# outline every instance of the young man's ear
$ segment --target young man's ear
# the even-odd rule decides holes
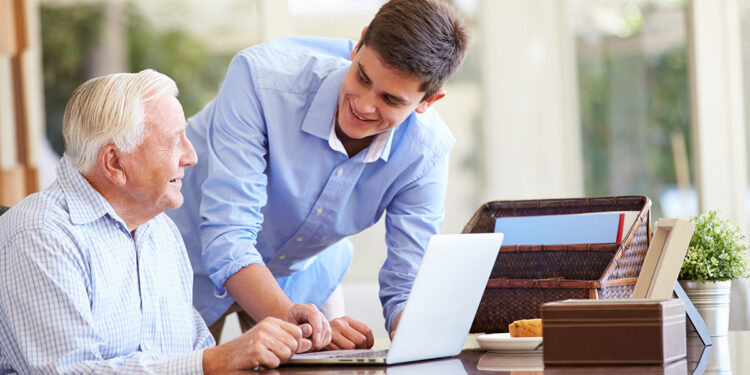
[[[112,144],[107,144],[101,148],[99,154],[95,168],[99,169],[104,177],[112,183],[119,186],[123,186],[126,183],[127,177],[121,163],[121,152]]]
[[[444,97],[445,97],[446,93],[445,89],[440,89],[432,95],[421,102],[415,110],[418,113],[423,113],[433,104]]]
[[[367,29],[367,27],[366,25],[363,29],[359,40],[350,54],[350,60],[353,60],[356,53],[359,49],[362,42],[362,40]]]

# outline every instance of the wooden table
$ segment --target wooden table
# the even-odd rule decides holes
[[[697,337],[688,337],[688,353],[687,360],[665,366],[573,367],[544,367],[542,353],[524,354],[511,354],[486,352],[478,347],[473,337],[468,339],[464,350],[457,357],[390,366],[284,366],[277,369],[261,371],[265,374],[299,374],[378,375],[382,374],[393,375],[409,374],[440,375],[506,374],[519,375],[546,374],[604,374],[608,375],[633,374],[750,374],[750,331],[730,331],[729,337],[713,338],[713,346],[705,348]]]

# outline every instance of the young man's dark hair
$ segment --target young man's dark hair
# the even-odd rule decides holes
[[[461,65],[466,54],[468,39],[462,19],[453,8],[438,0],[391,0],[382,6],[370,24],[362,37],[360,46],[367,45],[378,53],[385,64],[415,76],[421,84],[420,89],[425,92],[424,98],[428,98],[438,90],[444,83]]]

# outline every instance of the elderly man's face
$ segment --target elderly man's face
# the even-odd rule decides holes
[[[195,165],[197,161],[197,155],[192,145],[185,135],[186,122],[182,108],[178,100],[173,96],[167,94],[145,105],[145,123],[146,137],[143,143],[133,152],[123,157],[122,161],[128,173],[125,189],[131,201],[143,206],[144,212],[151,212],[157,214],[167,209],[173,209],[182,205],[183,199],[181,192],[182,181],[185,167]]]

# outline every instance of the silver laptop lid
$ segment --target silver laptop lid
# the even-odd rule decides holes
[[[386,363],[391,364],[456,355],[460,353],[477,310],[503,239],[503,233],[483,233],[479,234],[457,234],[435,235],[431,237],[417,273],[394,338],[387,356]]]
[[[435,235],[431,237],[412,286],[395,337],[386,355],[375,358],[376,353],[368,350],[352,350],[296,354],[288,364],[342,364],[353,365],[392,364],[451,356],[460,353],[475,315],[502,242],[503,234],[499,233],[482,234],[463,234]]]

